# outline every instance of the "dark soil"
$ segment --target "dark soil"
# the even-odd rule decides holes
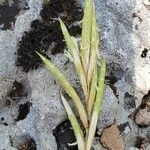
[[[127,111],[128,110],[136,108],[136,103],[135,102],[137,98],[127,92],[124,94],[124,107]]]
[[[142,102],[140,106],[141,109],[145,109],[148,101],[150,100],[150,90],[145,96],[144,94],[144,98],[143,96]]]
[[[34,140],[33,139],[29,139],[25,142],[20,144],[18,150],[36,150],[36,144]]]
[[[121,133],[123,133],[125,130],[127,126],[130,130],[131,128],[129,122],[125,122],[125,123],[119,125],[118,128]]]
[[[19,107],[18,111],[19,113],[17,119],[15,119],[15,121],[19,121],[25,119],[29,113],[30,111],[30,106],[32,106],[32,103],[28,102],[24,103],[26,104],[21,104]]]
[[[16,64],[19,68],[21,66],[25,72],[27,72],[34,69],[37,69],[42,63],[41,59],[37,56],[36,51],[37,51],[47,57],[46,53],[49,49],[51,50],[51,54],[55,54],[63,52],[65,45],[64,39],[62,33],[58,19],[59,16],[65,23],[69,30],[71,35],[76,36],[81,34],[81,28],[80,26],[76,26],[73,24],[75,21],[79,21],[82,19],[83,13],[81,6],[74,0],[52,0],[47,3],[43,4],[43,8],[40,13],[41,17],[41,20],[34,20],[31,24],[31,29],[29,32],[25,32],[23,36],[21,41],[19,43],[19,47],[17,53],[17,59]]]
[[[24,10],[28,9],[28,6],[26,2],[25,4],[25,0],[14,0],[10,3],[12,3],[10,6],[9,1],[11,0],[5,0],[5,2],[0,5],[0,25],[1,25],[0,29],[3,30],[12,29],[13,24],[15,23],[16,17],[22,9]]]
[[[63,122],[56,127],[53,132],[54,136],[55,136],[58,147],[58,150],[67,150],[65,149],[70,150],[78,150],[77,145],[75,146],[69,146],[68,143],[72,144],[72,143],[76,142],[76,140],[73,129],[72,128],[69,120],[67,120]]]
[[[105,77],[106,83],[108,85],[109,85],[113,92],[116,97],[118,98],[117,90],[115,84],[117,81],[117,79],[114,75],[113,77],[113,73],[112,75],[108,76]]]
[[[3,30],[6,30],[11,28],[12,27],[12,23],[16,22],[15,21],[16,15],[18,15],[20,9],[18,7],[19,0],[13,0],[14,4],[13,4],[10,6],[8,1],[4,1],[6,2],[1,5],[0,6],[0,24],[4,26],[0,28]]]
[[[118,98],[117,89],[115,85],[116,82],[120,80],[122,80],[120,79],[124,76],[125,72],[121,67],[120,65],[114,62],[107,64],[107,70],[110,70],[109,72],[107,71],[107,74],[105,80],[106,80],[106,84],[109,85],[113,92],[116,97],[117,98]]]
[[[141,146],[143,142],[144,139],[141,137],[139,136],[136,138],[135,147],[140,148],[141,148]]]
[[[9,123],[5,122],[5,118],[3,117],[1,117],[0,120],[0,124],[4,124],[2,125],[8,126],[8,124]]]
[[[142,58],[146,58],[148,51],[148,49],[144,48],[144,50],[142,52],[141,56]]]
[[[26,96],[27,96],[27,92],[24,85],[23,84],[16,81],[14,81],[12,89],[11,89],[6,97],[7,97],[6,101],[6,105],[9,105],[13,102],[18,102],[19,101],[21,97]]]

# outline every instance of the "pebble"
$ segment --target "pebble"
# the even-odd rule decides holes
[[[143,0],[143,4],[150,6],[150,1],[148,0]]]
[[[150,125],[150,112],[145,109],[140,109],[137,113],[135,117],[135,120],[136,124],[141,125],[146,125],[146,126]]]
[[[105,129],[104,130],[102,134],[101,141],[102,145],[109,150],[124,150],[124,142],[116,125],[114,124],[109,127]]]

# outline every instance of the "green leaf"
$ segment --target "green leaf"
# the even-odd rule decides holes
[[[65,25],[61,19],[60,18],[60,23],[63,34],[68,48],[68,51],[71,55],[73,59],[73,62],[75,66],[76,71],[80,79],[80,80],[84,94],[87,99],[88,88],[87,90],[87,87],[86,78],[82,65],[79,55],[79,51],[76,39],[73,37],[71,37]]]
[[[54,65],[47,59],[43,56],[37,52],[37,53],[45,64],[50,72],[54,75],[54,76],[64,88],[70,97],[71,97],[77,108],[80,116],[80,118],[85,128],[89,127],[88,126],[88,124],[87,115],[85,109],[79,97],[71,85],[67,80],[64,75],[60,72],[58,68]]]
[[[92,116],[91,123],[90,122],[89,132],[87,140],[86,150],[90,150],[91,148],[92,142],[95,134],[97,123],[100,110],[102,103],[104,93],[104,89],[105,83],[104,84],[105,79],[106,69],[106,61],[104,60],[102,60],[101,69],[100,68],[100,73],[98,81],[98,85],[97,89],[96,98],[94,105]]]
[[[95,100],[96,93],[97,81],[97,67],[94,68],[96,69],[94,69],[91,83],[89,95],[88,103],[87,108],[89,119],[90,120],[93,108]]]
[[[92,20],[91,33],[91,37],[90,41],[91,45],[90,61],[88,69],[88,75],[87,80],[88,88],[91,82],[93,71],[95,67],[96,69],[98,55],[99,45],[99,35],[97,25],[96,19],[95,8],[94,1],[93,3],[92,16]]]
[[[70,121],[72,126],[77,140],[78,146],[78,150],[85,150],[85,144],[84,140],[83,131],[82,131],[80,126],[72,110],[66,100],[61,93],[61,98],[64,106],[68,115],[68,117]]]
[[[85,3],[84,14],[82,26],[82,36],[81,41],[82,39],[81,46],[81,57],[85,74],[87,74],[89,62],[90,52],[90,41],[91,33],[92,17],[92,12],[93,0],[86,0]]]
[[[65,25],[61,19],[59,19],[61,28],[65,39],[66,44],[68,48],[68,52],[72,55],[73,55],[72,52],[73,49],[77,49],[76,48],[74,44],[68,31]]]

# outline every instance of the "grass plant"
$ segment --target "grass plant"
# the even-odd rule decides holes
[[[100,67],[98,64],[99,60],[99,31],[96,20],[95,6],[93,0],[85,0],[84,16],[82,23],[82,31],[81,42],[78,46],[76,39],[70,35],[63,21],[59,17],[60,24],[68,50],[66,54],[69,58],[74,64],[75,68],[81,84],[84,95],[84,99],[87,106],[84,106],[79,95],[76,92],[65,76],[61,72],[52,62],[37,52],[37,53],[45,64],[50,72],[56,77],[60,84],[66,91],[73,101],[78,111],[80,120],[81,120],[81,124],[80,124],[64,96],[61,94],[62,101],[67,113],[75,134],[79,150],[91,150],[92,143],[95,133],[98,120],[103,98],[105,86],[106,63],[105,59],[101,59]],[[83,130],[85,130],[86,135],[83,134]],[[84,129],[80,127],[83,125]]]

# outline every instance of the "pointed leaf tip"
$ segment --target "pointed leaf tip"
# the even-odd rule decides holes
[[[45,57],[38,52],[36,50],[36,52],[38,55],[42,60],[44,63],[47,59]]]

